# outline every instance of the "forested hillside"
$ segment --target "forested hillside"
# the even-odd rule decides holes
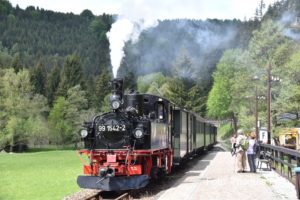
[[[212,79],[211,75],[215,68],[216,64],[226,49],[235,48],[246,48],[252,32],[260,25],[259,20],[252,20],[243,22],[239,20],[216,20],[218,19],[198,20],[179,19],[177,20],[168,20],[160,21],[156,27],[147,30],[142,33],[136,43],[128,42],[125,47],[125,56],[121,64],[118,74],[121,77],[131,76],[129,80],[135,81],[139,78],[138,83],[142,84],[144,75],[145,82],[149,84],[149,88],[142,91],[149,92],[167,97],[179,105],[185,107],[205,116],[206,108],[206,100],[212,84]],[[160,78],[160,83],[149,81],[149,76],[158,81],[156,75],[148,76],[152,73],[159,73],[167,78],[172,78],[175,80],[163,82]],[[176,92],[176,96],[171,94]]]
[[[104,70],[110,69],[109,48],[109,43],[105,36],[106,32],[110,29],[112,22],[112,16],[108,15],[94,16],[89,10],[85,10],[79,15],[58,13],[37,8],[30,6],[23,10],[18,7],[14,8],[6,0],[0,0],[0,40],[2,44],[2,51],[4,47],[12,57],[18,56],[20,60],[20,64],[24,67],[32,67],[38,62],[42,62],[49,71],[56,61],[61,66],[65,57],[71,54],[75,54],[79,56],[85,72],[87,76],[91,74],[98,74]],[[0,61],[0,67],[9,64],[4,61],[10,58],[2,58]]]
[[[24,10],[17,7],[13,8],[8,0],[0,0],[0,144],[0,148],[11,147],[16,144],[25,143],[31,146],[52,144],[56,145],[73,144],[78,141],[78,130],[83,121],[88,119],[96,113],[107,111],[109,107],[107,99],[110,91],[108,84],[112,77],[111,70],[109,43],[106,34],[110,29],[114,21],[114,16],[104,14],[100,16],[94,16],[92,12],[83,8],[83,12],[79,15],[58,13],[30,6]],[[216,84],[217,74],[212,79],[212,74],[215,70],[218,62],[223,62],[228,50],[238,48],[237,54],[247,52],[249,41],[253,41],[252,32],[260,28],[262,16],[260,10],[255,18],[247,21],[233,20],[192,20],[184,19],[159,21],[158,25],[142,32],[137,42],[128,41],[124,47],[125,56],[122,61],[118,76],[125,78],[126,88],[134,88],[142,92],[156,94],[166,97],[180,106],[185,107],[205,116],[207,112],[206,106],[208,95],[213,83]],[[280,19],[280,14],[285,9],[295,8],[295,4],[285,2],[297,2],[291,0],[279,2],[269,9],[263,20],[272,19]],[[222,116],[216,115],[209,110],[212,117],[222,117],[227,118],[231,110]],[[223,90],[219,94],[225,94]]]
[[[77,131],[81,123],[92,115],[101,110],[104,97],[107,93],[107,85],[111,72],[109,50],[109,43],[105,35],[113,22],[113,16],[104,14],[100,16],[94,16],[92,12],[84,9],[80,15],[58,13],[37,8],[30,6],[25,9],[15,8],[6,0],[0,0],[0,123],[0,149],[6,147],[12,147],[17,144],[44,145],[54,144],[52,145],[70,144],[78,141]]]

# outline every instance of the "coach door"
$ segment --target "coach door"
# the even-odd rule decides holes
[[[169,113],[168,122],[168,137],[169,145],[172,149],[174,148],[173,143],[174,136],[173,123],[173,106],[171,105],[169,106],[168,115]]]
[[[187,138],[188,142],[188,153],[192,152],[193,148],[193,116],[194,115],[190,114],[188,116],[188,140]]]

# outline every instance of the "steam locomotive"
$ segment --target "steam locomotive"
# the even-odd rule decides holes
[[[193,112],[178,107],[168,100],[158,96],[147,94],[140,94],[134,92],[124,95],[122,79],[115,79],[111,82],[112,90],[112,94],[110,97],[111,112],[96,116],[89,122],[84,123],[83,128],[80,132],[84,142],[84,149],[79,150],[79,153],[87,155],[89,163],[83,165],[83,171],[85,175],[78,176],[77,183],[81,188],[100,189],[104,191],[116,191],[123,190],[138,189],[146,186],[151,178],[159,178],[171,172],[172,167],[183,163],[185,159],[211,147],[216,141],[217,128]]]

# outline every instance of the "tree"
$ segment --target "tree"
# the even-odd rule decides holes
[[[106,22],[100,17],[96,17],[90,24],[90,29],[94,31],[99,37],[101,39],[107,38],[106,37],[106,32],[110,30],[111,24],[104,23]]]
[[[185,49],[181,49],[180,53],[179,54],[176,58],[175,62],[173,65],[173,76],[177,78],[177,79],[181,79],[183,81],[185,88],[185,89],[189,89],[193,84],[193,80],[195,73],[193,69],[193,64],[189,55],[188,51]]]
[[[185,107],[186,105],[187,96],[187,92],[185,90],[184,84],[182,80],[181,79],[177,79],[173,78],[174,79],[168,79],[167,83],[168,85],[168,90],[164,97],[168,98],[171,102],[174,102],[177,106],[181,107]]]
[[[37,65],[32,69],[31,73],[31,77],[30,77],[32,85],[34,86],[34,92],[46,96],[45,86],[46,84],[46,70],[41,60],[37,63]]]
[[[256,7],[255,18],[257,20],[262,20],[263,16],[263,12],[266,5],[263,0],[260,0],[258,7],[257,9]]]
[[[202,92],[205,90],[200,85],[196,84],[188,91],[187,99],[188,97],[188,99],[186,103],[186,107],[190,110],[194,111],[194,112],[199,114],[203,116],[205,115],[207,98],[206,93]]]
[[[68,56],[65,61],[60,77],[60,81],[57,93],[58,96],[66,96],[68,89],[71,89],[69,88],[73,87],[79,83],[83,89],[84,87],[85,89],[85,83],[84,76],[82,68],[79,57],[73,54],[73,55]]]
[[[146,93],[160,96],[164,97],[168,99],[172,102],[181,107],[186,107],[187,105],[188,93],[185,89],[184,83],[183,83],[182,79],[178,78],[173,78],[165,77],[162,73],[158,72],[160,73],[155,73],[143,76],[138,77],[137,85],[138,89],[138,91],[142,93]]]
[[[249,51],[250,55],[255,62],[258,67],[267,68],[269,64],[273,64],[273,59],[278,47],[282,44],[286,42],[286,38],[283,36],[282,31],[282,27],[275,23],[270,20],[266,20],[268,21],[263,22],[260,29],[253,32],[253,36],[250,41],[249,44]]]
[[[81,116],[84,116],[87,110],[88,102],[85,96],[85,92],[81,89],[80,85],[76,85],[68,90],[66,98],[61,96],[57,98],[50,112],[49,117],[49,122],[52,128],[52,139],[56,144],[60,144],[64,145],[73,143],[78,141],[78,132],[79,128],[82,123]]]
[[[48,120],[52,130],[52,135],[51,140],[56,144],[62,144],[67,141],[68,138],[69,140],[69,135],[72,130],[72,126],[70,122],[66,120],[66,114],[68,105],[69,107],[68,103],[64,97],[58,97],[55,102],[52,109],[51,109]]]
[[[49,105],[52,106],[54,101],[56,92],[60,82],[60,70],[58,66],[56,64],[51,70],[47,77],[46,90],[46,94],[48,101]]]
[[[273,104],[275,109],[280,113],[292,113],[297,115],[300,110],[300,80],[299,76],[300,70],[300,49],[298,49],[291,57],[290,61],[285,64],[282,68],[282,72],[281,74],[282,78],[282,82],[280,84],[281,89],[276,102]],[[300,124],[299,115],[297,120],[292,121],[294,127],[295,126],[299,126]]]
[[[130,70],[126,76],[125,75],[124,82],[124,89],[128,89],[132,90],[133,88],[133,90],[137,88],[136,82],[136,78],[133,72],[131,71]]]
[[[20,60],[20,54],[18,53],[16,53],[13,58],[11,66],[13,67],[16,73],[17,73],[23,68]]]
[[[103,71],[98,77],[97,82],[96,80],[95,95],[96,93],[95,99],[94,99],[97,110],[100,111],[103,105],[105,98],[110,92],[109,81],[110,83],[111,78],[111,74],[107,71]]]
[[[227,119],[229,118],[233,120],[234,128],[235,132],[237,129],[237,116],[239,108],[237,106],[240,104],[233,104],[235,98],[239,99],[241,95],[234,92],[234,83],[240,84],[244,81],[238,82],[242,80],[236,78],[240,76],[236,76],[237,71],[242,67],[240,66],[246,66],[241,62],[246,60],[241,56],[244,53],[240,50],[228,50],[224,52],[224,53],[220,61],[217,66],[216,70],[213,75],[214,83],[212,88],[209,94],[207,104],[208,112],[208,116],[213,117],[219,119]]]
[[[0,42],[0,69],[3,68],[7,68],[11,65],[13,57],[10,54],[7,48],[5,48],[2,44],[2,42]]]
[[[14,145],[21,143],[27,144],[34,139],[35,131],[38,125],[43,127],[39,127],[40,129],[47,130],[46,123],[35,124],[31,123],[37,120],[41,121],[48,110],[48,108],[45,97],[33,93],[33,87],[30,82],[30,76],[28,70],[22,70],[17,73],[15,73],[13,69],[7,69],[2,72],[0,79],[1,96],[0,107],[1,109],[0,120],[2,123],[0,131],[0,147],[10,146],[12,151]]]
[[[263,0],[261,0],[259,4],[259,9],[260,19],[262,19],[263,15],[263,11],[266,5]]]
[[[253,32],[253,36],[250,41],[248,51],[251,58],[254,62],[254,66],[252,67],[253,75],[259,75],[261,81],[257,88],[264,88],[265,92],[267,89],[265,84],[268,80],[268,70],[274,76],[281,76],[277,73],[283,73],[282,65],[288,60],[289,54],[291,48],[289,47],[291,43],[288,40],[283,34],[283,27],[274,22],[270,20],[264,21],[259,29]],[[278,91],[272,91],[272,99],[273,105],[276,101],[275,97],[280,91],[280,87],[277,87]]]
[[[92,12],[93,11],[91,11],[87,9],[86,9],[82,11],[80,15],[81,16],[82,16],[90,20],[94,18],[94,16]]]
[[[161,87],[166,81],[167,80],[165,76],[160,72],[157,73],[154,73],[143,76],[138,77],[137,82],[137,87],[138,91],[142,93],[145,93],[150,90],[149,89],[150,85],[154,82],[156,83],[157,87]]]
[[[12,8],[12,6],[10,2],[6,0],[1,0],[0,3],[0,19],[5,16],[9,14],[11,12]]]

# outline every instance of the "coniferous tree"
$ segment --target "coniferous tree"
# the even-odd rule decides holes
[[[3,16],[4,17],[10,13],[12,9],[12,6],[10,2],[6,0],[0,0],[0,20]]]
[[[88,107],[91,108],[96,108],[97,99],[95,91],[97,89],[95,89],[96,87],[95,80],[94,76],[89,76],[87,79],[87,83],[86,81],[87,86],[86,90],[87,94],[86,97],[88,101]]]
[[[207,92],[204,91],[204,88],[200,87],[201,86],[197,84],[193,86],[188,92],[186,106],[188,109],[193,111],[203,116],[205,115],[207,98]]]
[[[95,94],[96,94],[95,103],[97,110],[99,110],[102,108],[105,98],[110,92],[109,82],[111,81],[111,74],[106,71],[103,71],[98,77],[97,81],[96,79],[96,83]]]
[[[17,74],[22,68],[23,68],[20,60],[20,54],[18,53],[16,53],[12,61],[12,64],[11,65],[14,69]]]
[[[68,56],[65,61],[60,77],[60,81],[57,93],[58,96],[66,96],[67,91],[72,87],[78,84],[83,88],[85,88],[85,83],[84,76],[80,60],[78,56],[73,54],[73,55]]]
[[[260,0],[258,11],[259,15],[259,17],[261,20],[263,16],[263,12],[266,5],[263,0]]]
[[[131,89],[135,90],[137,88],[135,75],[134,74],[131,70],[124,79],[124,84],[125,82],[124,88],[126,89],[133,90]]]
[[[173,76],[177,78],[177,79],[181,79],[183,81],[185,89],[187,89],[188,90],[194,83],[193,79],[195,75],[195,73],[193,69],[193,64],[190,57],[188,52],[186,49],[182,49],[176,59],[174,64],[173,65]]]
[[[37,65],[32,69],[31,74],[31,78],[30,76],[31,82],[34,88],[34,92],[46,96],[45,86],[46,84],[46,70],[41,60],[37,63]]]
[[[183,81],[181,79],[177,79],[173,78],[168,81],[168,91],[166,95],[166,96],[170,101],[174,102],[177,106],[182,107],[186,107],[187,93],[185,89]]]
[[[48,102],[51,107],[55,99],[56,92],[60,82],[60,70],[57,64],[55,64],[55,65],[51,70],[47,77],[46,90],[46,94],[48,101]]]
[[[87,9],[86,9],[82,11],[80,15],[81,16],[82,16],[88,19],[89,20],[93,19],[94,17],[93,13],[91,13],[93,12]]]

